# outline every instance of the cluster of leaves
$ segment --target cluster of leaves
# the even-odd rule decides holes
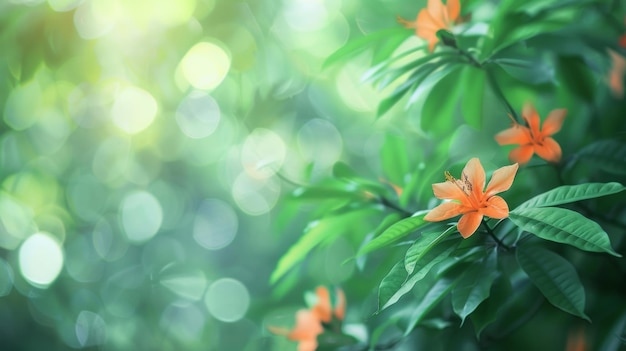
[[[624,102],[611,98],[604,81],[609,63],[608,49],[621,52],[617,39],[624,29],[614,15],[623,11],[616,2],[555,0],[523,2],[504,0],[497,3],[470,1],[462,2],[462,15],[473,18],[455,27],[454,32],[438,31],[440,41],[435,52],[428,52],[421,42],[416,45],[412,32],[399,26],[354,39],[327,59],[327,67],[368,51],[372,53],[372,67],[362,79],[377,86],[386,96],[379,102],[378,117],[388,113],[407,113],[409,118],[416,118],[422,131],[419,150],[411,147],[410,137],[388,133],[380,153],[381,181],[367,179],[343,164],[336,165],[332,178],[294,190],[292,198],[316,203],[309,224],[298,241],[282,257],[270,280],[275,284],[302,261],[311,250],[348,234],[358,248],[354,258],[366,277],[379,277],[376,314],[388,317],[372,331],[368,343],[371,350],[380,346],[387,330],[392,325],[402,330],[400,339],[410,337],[418,327],[445,328],[471,319],[477,341],[485,342],[484,332],[504,337],[532,318],[545,300],[562,311],[589,322],[594,316],[610,317],[600,326],[611,332],[597,331],[599,344],[615,345],[623,312],[608,312],[596,296],[590,309],[582,281],[592,281],[585,287],[611,300],[621,288],[619,281],[606,288],[602,279],[593,279],[594,272],[606,269],[623,281],[624,264],[619,259],[624,251],[623,236],[626,225],[623,220],[626,144],[616,132],[624,129],[623,119],[591,122],[602,110],[608,113]],[[511,116],[520,121],[517,111],[524,101],[540,96],[552,106],[561,103],[594,112],[575,113],[576,124],[597,126],[575,141],[563,136],[566,159],[553,165],[542,162],[522,168],[506,200],[515,205],[506,219],[485,221],[484,227],[467,240],[459,236],[454,222],[431,223],[423,219],[434,202],[430,184],[440,181],[444,169],[456,169],[473,156],[472,140],[457,149],[459,130],[477,135]],[[504,163],[505,150],[491,153],[494,164]],[[569,137],[576,136],[574,128],[569,128]],[[501,110],[492,114],[491,107]]]

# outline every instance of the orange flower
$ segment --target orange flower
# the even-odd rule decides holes
[[[442,221],[459,215],[463,215],[458,223],[457,229],[464,238],[471,236],[478,228],[484,216],[499,219],[507,217],[509,213],[508,206],[504,199],[494,194],[508,190],[511,186],[518,168],[518,164],[503,167],[493,172],[492,177],[484,193],[483,190],[486,178],[484,170],[478,158],[471,158],[463,169],[461,179],[456,179],[446,172],[446,182],[433,184],[433,191],[435,196],[440,199],[456,200],[456,202],[444,202],[430,211],[423,219],[430,221]]]
[[[427,8],[423,9],[419,12],[415,21],[408,21],[398,16],[397,18],[398,22],[408,28],[414,28],[416,35],[428,41],[428,49],[432,52],[435,45],[439,40],[436,34],[439,30],[444,29],[450,32],[455,22],[459,19],[460,11],[460,5],[459,0],[448,0],[445,6],[440,0],[428,0]]]
[[[584,329],[580,328],[581,329],[570,331],[567,342],[566,351],[583,351],[587,350]]]
[[[299,341],[298,347],[298,351],[313,351],[317,349],[318,344],[317,337],[324,332],[324,323],[328,324],[332,321],[333,315],[339,320],[343,320],[345,313],[345,295],[341,289],[337,289],[336,294],[337,299],[334,311],[332,308],[329,290],[323,286],[316,289],[317,300],[315,305],[309,310],[299,310],[296,314],[296,326],[291,330],[287,330],[283,328],[278,328],[270,326],[268,329],[274,334],[287,336],[288,340]]]
[[[296,314],[296,326],[290,331],[282,328],[278,328],[270,326],[269,330],[278,335],[285,335],[290,340],[299,341],[298,347],[298,351],[316,351],[318,344],[317,339],[318,335],[323,333],[323,328],[319,317],[315,311],[311,310],[299,310]]]
[[[500,145],[519,144],[520,146],[512,150],[509,154],[509,160],[522,164],[527,163],[535,152],[542,158],[550,162],[558,162],[561,158],[561,149],[559,145],[551,136],[559,131],[567,112],[567,109],[557,109],[550,112],[543,125],[543,129],[540,128],[540,117],[532,104],[528,103],[523,107],[522,116],[529,127],[523,126],[514,121],[513,126],[497,134],[495,138]]]

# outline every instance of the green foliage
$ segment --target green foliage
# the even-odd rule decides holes
[[[387,246],[414,232],[421,227],[430,223],[424,220],[424,215],[415,216],[403,219],[393,224],[386,229],[379,235],[362,247],[356,255],[362,255]]]
[[[567,186],[561,186],[536,196],[526,201],[518,206],[515,211],[527,208],[547,207],[565,204],[599,197],[614,194],[622,191],[626,188],[620,184],[615,182],[611,183],[590,183]]]
[[[618,257],[622,256],[612,249],[608,234],[595,222],[574,211],[561,208],[543,207],[541,208],[530,208],[516,209],[510,213],[510,220],[523,230],[527,231],[543,239],[571,245],[585,251],[596,252],[605,252]]]
[[[548,250],[537,246],[527,245],[522,245],[517,248],[516,255],[517,261],[533,283],[542,293],[550,303],[564,311],[588,320],[590,318],[584,313],[585,305],[585,293],[582,285],[574,267],[571,263],[562,257]]]

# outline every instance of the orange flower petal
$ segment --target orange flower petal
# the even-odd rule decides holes
[[[481,164],[479,158],[471,158],[467,163],[462,172],[461,178],[461,182],[464,183],[468,180],[471,185],[471,189],[475,199],[480,199],[483,195],[483,191],[485,184],[485,174],[484,169]]]
[[[314,351],[317,349],[318,343],[316,339],[315,340],[311,340],[301,341],[298,346],[298,351]]]
[[[447,8],[449,19],[452,22],[456,21],[460,15],[460,1],[458,0],[448,0],[447,3]]]
[[[511,145],[509,144],[523,145],[532,142],[532,140],[529,129],[516,123],[513,127],[507,129],[495,135],[495,139],[499,145]]]
[[[447,9],[443,4],[441,0],[428,0],[427,10],[430,15],[432,22],[439,28],[437,29],[442,29],[447,28],[447,23],[449,23]]]
[[[449,181],[445,181],[447,182],[437,183],[433,184],[432,186],[435,197],[442,199],[454,199],[462,201],[467,197],[465,193],[456,185]]]
[[[345,295],[342,289],[337,289],[336,294],[337,299],[336,304],[336,306],[334,312],[335,316],[340,320],[344,320],[345,314],[346,300]]]
[[[533,135],[536,136],[540,134],[540,118],[535,108],[531,103],[527,102],[524,106],[522,112],[522,116],[528,124]]]
[[[504,199],[499,196],[493,196],[488,199],[487,203],[487,207],[481,209],[481,213],[491,218],[499,219],[508,217],[509,211],[508,205]]]
[[[565,109],[557,109],[550,112],[543,124],[542,135],[549,136],[558,132],[561,128],[563,122],[566,116],[567,110]]]
[[[424,220],[433,222],[445,220],[456,216],[462,214],[464,208],[461,204],[453,202],[445,202],[434,208],[424,217]]]
[[[484,197],[490,197],[495,194],[508,190],[511,186],[517,171],[519,167],[518,163],[500,168],[493,172],[491,179],[488,185]]]
[[[323,333],[323,328],[319,319],[316,313],[312,311],[306,310],[299,310],[296,314],[296,325],[287,336],[291,340],[303,341],[304,340],[315,340],[319,334]]]
[[[330,322],[332,317],[331,312],[331,304],[329,290],[325,287],[321,286],[316,289],[316,293],[318,300],[316,304],[313,308],[312,311],[317,314],[320,320],[326,323]]]
[[[626,35],[622,35],[619,39],[619,41],[618,41],[620,46],[624,48],[626,48]]]
[[[458,223],[457,228],[463,238],[467,238],[473,234],[478,228],[482,220],[483,216],[480,212],[471,212],[464,215],[463,216]]]
[[[534,152],[534,149],[531,143],[526,145],[523,145],[514,149],[510,151],[509,155],[509,159],[514,162],[521,164],[527,163],[531,158]]]
[[[536,144],[534,146],[534,150],[537,154],[539,156],[547,161],[552,162],[558,162],[561,158],[562,151],[559,144],[552,138],[549,137],[544,139],[542,145]]]

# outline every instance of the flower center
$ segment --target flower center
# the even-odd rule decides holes
[[[465,173],[462,173],[461,178],[463,179],[457,179],[452,176],[449,171],[445,171],[444,174],[447,181],[451,182],[457,186],[465,195],[469,197],[470,196],[473,189],[472,185],[468,177]]]

